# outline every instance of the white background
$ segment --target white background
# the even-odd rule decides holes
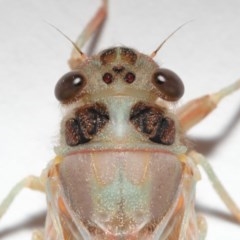
[[[59,124],[61,113],[58,102],[54,98],[53,90],[56,82],[68,69],[66,62],[69,57],[71,46],[68,41],[46,23],[45,20],[59,28],[71,38],[75,39],[100,4],[100,0],[74,0],[70,1],[64,0],[39,1],[35,0],[0,0],[0,202],[17,181],[30,174],[38,175],[50,159],[54,157],[53,146],[57,144]],[[189,20],[195,19],[172,37],[160,52],[155,59],[165,67],[172,69],[183,79],[186,87],[186,93],[180,104],[192,98],[220,89],[240,77],[240,0],[153,0],[149,1],[137,0],[112,0],[109,7],[110,13],[95,52],[114,45],[124,45],[135,48],[147,54],[152,52],[169,34],[179,26]],[[240,204],[240,149],[239,145],[240,137],[240,91],[225,100],[213,114],[189,133],[195,140],[196,147],[205,154],[224,184],[236,201]],[[0,239],[9,240],[25,240],[30,239],[32,229],[41,227],[44,221],[45,207],[45,199],[42,194],[23,190],[8,212],[0,222]],[[211,187],[204,174],[203,181],[197,186],[197,206],[207,218],[209,228],[207,240],[240,240],[240,227],[233,219]]]

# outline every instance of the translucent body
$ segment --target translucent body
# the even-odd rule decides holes
[[[196,183],[200,178],[197,165],[201,165],[212,182],[214,188],[236,219],[240,222],[240,210],[228,194],[203,156],[193,151],[189,150],[185,140],[185,132],[200,121],[213,110],[221,99],[240,88],[240,80],[214,94],[195,99],[176,111],[174,102],[182,96],[184,88],[180,78],[170,70],[163,69],[152,59],[166,40],[149,56],[132,49],[124,47],[118,47],[107,49],[89,58],[79,50],[89,37],[97,28],[106,16],[107,1],[103,0],[103,5],[79,37],[77,41],[69,63],[73,71],[63,76],[56,85],[55,95],[62,104],[65,113],[61,124],[59,144],[55,149],[57,156],[43,172],[40,177],[29,176],[25,178],[15,186],[0,206],[0,217],[2,217],[18,193],[25,187],[46,192],[48,206],[47,217],[44,232],[38,231],[33,234],[33,240],[171,240],[201,240],[205,238],[206,232],[206,225],[204,219],[197,216],[194,208],[195,188]]]
[[[195,182],[194,170],[191,165],[191,160],[181,156],[184,161],[180,161],[178,157],[172,153],[159,151],[98,151],[72,154],[66,157],[50,171],[52,175],[48,179],[47,187],[49,207],[49,211],[46,229],[46,239],[52,240],[63,239],[94,239],[98,240],[117,239],[151,239],[155,240],[164,239],[183,239],[187,240],[198,239],[198,231],[197,220],[193,206]]]
[[[106,50],[80,63],[72,75],[61,78],[57,88],[57,95],[64,108],[64,116],[61,123],[59,144],[55,149],[57,156],[49,165],[40,177],[31,176],[24,179],[15,186],[0,206],[0,217],[4,214],[21,189],[25,187],[46,192],[48,207],[46,223],[44,232],[37,231],[33,236],[34,240],[172,240],[201,240],[205,238],[206,232],[206,225],[203,218],[197,216],[194,208],[195,188],[196,182],[200,179],[197,167],[198,163],[203,167],[220,197],[238,221],[240,221],[240,210],[230,197],[203,156],[189,150],[185,142],[185,131],[200,121],[213,110],[219,101],[224,97],[240,87],[240,80],[214,94],[194,100],[176,112],[175,107],[167,97],[161,98],[161,94],[176,93],[171,91],[173,85],[169,84],[162,90],[160,86],[166,82],[161,80],[158,84],[153,80],[160,68],[151,58],[132,49],[119,47]],[[65,95],[66,87],[71,89]]]
[[[77,67],[72,78],[68,74],[66,78],[61,78],[56,89],[58,97],[66,109],[66,113],[62,121],[60,144],[56,151],[59,156],[58,161],[51,164],[48,171],[47,186],[49,209],[45,238],[50,240],[65,239],[127,239],[152,239],[156,240],[165,239],[197,239],[198,232],[197,221],[193,207],[194,189],[196,180],[193,167],[187,158],[182,155],[186,150],[182,143],[178,123],[171,109],[171,103],[163,99],[157,105],[155,101],[164,93],[172,92],[172,86],[162,89],[162,83],[156,84],[155,79],[160,68],[151,58],[132,49],[118,47],[104,50],[81,64]],[[75,85],[73,81],[77,72],[84,84]],[[71,90],[66,98],[66,84]]]
[[[96,240],[178,240],[199,240],[205,237],[206,228],[201,219],[197,217],[194,207],[195,187],[199,174],[196,165],[196,160],[189,157],[189,153],[185,145],[183,131],[185,122],[179,122],[172,103],[159,97],[162,93],[162,82],[157,86],[153,80],[160,68],[151,58],[132,49],[118,47],[105,50],[83,62],[76,68],[78,73],[84,83],[84,87],[80,86],[80,91],[75,91],[74,84],[69,86],[73,89],[72,99],[68,97],[66,102],[62,91],[65,87],[65,81],[72,81],[68,74],[66,80],[62,78],[57,86],[58,95],[66,110],[61,125],[61,135],[59,147],[56,147],[57,159],[51,163],[48,169],[47,187],[48,207],[48,213],[45,234],[45,240],[71,239]],[[165,94],[172,88],[163,89]],[[127,77],[131,72],[131,81]]]

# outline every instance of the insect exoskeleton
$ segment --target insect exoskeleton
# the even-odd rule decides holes
[[[184,232],[190,232],[190,236],[197,236],[197,224],[192,202],[194,196],[192,192],[195,181],[193,168],[185,156],[186,148],[181,142],[181,134],[179,126],[174,114],[174,103],[183,96],[184,88],[183,83],[174,72],[159,67],[151,58],[132,49],[124,47],[117,47],[105,50],[97,55],[87,59],[75,69],[62,77],[56,85],[55,94],[65,109],[65,115],[61,124],[61,136],[60,145],[56,150],[58,157],[49,172],[48,185],[49,211],[47,228],[51,229],[57,218],[58,226],[61,226],[63,236],[74,236],[78,239],[145,239],[179,239],[183,227],[182,222],[184,221]],[[52,229],[48,232],[54,234],[56,230]]]

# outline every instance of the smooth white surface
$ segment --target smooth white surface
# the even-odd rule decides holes
[[[100,4],[100,0],[74,0],[70,1],[64,0],[41,1],[33,0],[1,0],[0,5],[0,147],[0,201],[17,181],[30,174],[38,175],[54,155],[53,148],[57,141],[58,131],[61,114],[53,93],[55,83],[68,69],[66,62],[70,54],[71,46],[62,36],[48,25],[45,21],[55,25],[71,38],[75,39]],[[109,7],[110,13],[98,43],[96,51],[112,46],[121,45],[132,47],[149,54],[174,30],[180,25],[194,18],[194,21],[183,28],[164,46],[155,59],[165,67],[172,69],[183,79],[186,87],[186,93],[180,104],[192,98],[220,89],[240,77],[240,0],[204,0],[200,1],[176,0],[153,0],[149,1],[137,0],[112,0]],[[198,148],[203,149],[218,175],[235,200],[240,204],[240,193],[239,189],[240,175],[240,150],[239,146],[240,134],[240,91],[224,101],[214,113],[198,126],[191,131],[190,135],[201,140],[196,143],[201,143]],[[32,229],[39,228],[44,220],[45,200],[43,195],[25,190],[19,196],[8,212],[0,222],[0,239],[9,240],[30,239]],[[203,180],[197,187],[197,202],[207,219],[209,228],[207,240],[240,240],[240,225],[236,224],[203,175]],[[212,143],[213,148],[208,149]]]

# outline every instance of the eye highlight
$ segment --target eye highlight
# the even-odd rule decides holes
[[[63,75],[57,83],[55,89],[55,96],[60,102],[65,103],[74,99],[80,92],[83,88],[85,86],[86,82],[85,78],[77,71],[72,71],[68,73],[64,75]]]
[[[181,79],[180,80],[179,76],[172,71],[167,69],[159,69],[153,76],[152,82],[159,91],[160,97],[168,101],[175,101],[179,100],[182,96],[184,92],[184,86]]]

